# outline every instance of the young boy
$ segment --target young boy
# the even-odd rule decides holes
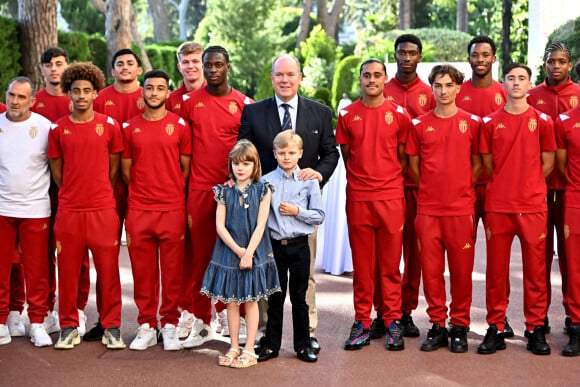
[[[509,274],[510,249],[515,235],[521,240],[522,252],[524,295],[524,313],[528,338],[527,348],[537,355],[546,355],[550,353],[543,328],[547,304],[545,249],[547,210],[545,177],[553,171],[556,146],[552,118],[530,106],[525,99],[530,86],[531,69],[521,63],[510,63],[504,69],[504,85],[507,95],[506,106],[484,118],[479,147],[483,163],[491,179],[487,186],[485,209],[486,213],[487,262],[486,275],[486,300],[488,329],[484,339],[477,349],[479,354],[490,354],[506,348],[503,332],[507,305],[506,280]]]
[[[445,280],[445,251],[447,254],[451,299],[449,316],[452,324],[450,350],[455,353],[467,352],[467,331],[469,327],[472,292],[472,278],[476,224],[474,223],[475,181],[481,169],[481,160],[478,148],[478,135],[481,121],[479,117],[458,108],[454,102],[463,81],[463,74],[451,65],[434,66],[429,78],[437,104],[434,110],[413,120],[414,128],[410,130],[405,153],[409,154],[409,169],[419,188],[417,217],[415,222],[425,297],[428,304],[427,312],[433,325],[421,347],[421,351],[433,351],[449,343],[445,322],[447,315]]]
[[[322,209],[322,201],[318,180],[298,180],[300,169],[297,164],[303,153],[303,140],[291,129],[280,133],[273,139],[274,154],[278,164],[277,169],[264,176],[264,180],[274,184],[275,190],[272,195],[268,224],[282,292],[273,294],[268,301],[268,319],[265,336],[260,340],[259,357],[258,361],[265,361],[278,356],[282,336],[284,303],[289,280],[290,295],[292,310],[294,337],[294,348],[299,359],[308,362],[314,362],[318,359],[311,347],[309,335],[309,319],[306,295],[310,270],[310,253],[307,236],[313,232],[314,226],[322,223],[325,215]]]
[[[54,123],[49,135],[48,152],[53,177],[59,188],[59,205],[54,229],[58,258],[60,335],[55,349],[71,349],[80,343],[77,303],[79,280],[84,253],[88,247],[92,252],[96,271],[99,279],[102,303],[99,310],[104,331],[101,342],[110,349],[126,348],[120,333],[121,315],[121,288],[118,262],[120,225],[116,210],[113,189],[119,171],[120,155],[124,148],[120,128],[115,119],[93,111],[93,100],[104,85],[104,74],[92,63],[77,63],[68,67],[62,75],[62,87],[72,101],[73,110],[69,116],[65,116]]]

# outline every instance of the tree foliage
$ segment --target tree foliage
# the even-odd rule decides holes
[[[59,0],[61,7],[61,14],[67,23],[71,31],[84,32],[88,34],[99,33],[103,35],[105,34],[105,16],[94,7],[89,0]]]
[[[195,40],[204,45],[220,45],[227,49],[230,55],[231,70],[229,79],[232,85],[249,96],[254,96],[258,82],[260,70],[274,58],[283,45],[284,39],[281,28],[284,24],[285,15],[275,14],[273,11],[279,3],[277,0],[240,0],[236,3],[236,7],[232,7],[230,0],[208,0],[206,17],[202,21],[195,35]]]

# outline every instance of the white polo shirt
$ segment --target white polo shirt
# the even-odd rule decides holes
[[[4,112],[0,117],[0,216],[23,218],[42,218],[49,217],[51,212],[49,194],[50,179],[49,162],[47,155],[48,141],[48,136],[51,124],[49,120],[38,114],[34,113],[27,120],[20,122],[14,122],[7,119]]]

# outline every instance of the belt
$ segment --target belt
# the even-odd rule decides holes
[[[305,242],[307,243],[308,239],[308,236],[300,236],[298,237],[292,238],[279,240],[273,239],[273,241],[278,243],[283,246],[294,244],[298,243]]]

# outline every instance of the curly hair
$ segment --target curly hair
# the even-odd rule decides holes
[[[99,91],[105,87],[105,77],[102,71],[92,63],[88,62],[72,63],[63,73],[61,77],[61,84],[62,90],[66,93],[70,91],[73,82],[80,80],[85,80],[91,82],[95,90]]]

